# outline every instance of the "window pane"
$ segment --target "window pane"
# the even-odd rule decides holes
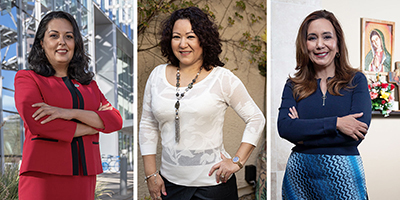
[[[35,7],[35,0],[23,0],[23,2],[24,12],[31,16],[33,16],[34,11]]]
[[[3,103],[3,109],[6,110],[14,112],[18,112],[17,111],[15,107],[14,96],[14,92],[3,89],[2,91],[3,93],[2,99]]]
[[[82,29],[81,31],[83,36],[86,36],[88,33],[88,12],[86,8],[85,7],[81,7],[81,29]]]
[[[16,72],[17,71],[7,70],[2,70],[2,73],[1,71],[3,78],[3,87],[4,87],[14,90],[14,79]]]
[[[76,11],[78,11],[78,7],[77,0],[70,0],[70,4],[69,13],[74,16],[74,17],[77,21],[77,15],[80,14]],[[79,27],[79,24],[78,25]]]
[[[118,84],[118,108],[124,120],[125,119],[133,119],[132,107],[133,99],[133,87],[132,82],[133,84],[132,65],[132,59],[125,54],[122,50],[118,49],[117,51],[117,55],[118,59],[117,62]]]
[[[53,9],[52,5],[53,7],[52,2],[52,0],[41,0],[41,4],[48,10],[52,10]],[[43,7],[42,8],[43,10]]]
[[[4,126],[2,127],[4,136],[4,152],[6,156],[10,156],[21,155],[21,148],[20,121],[20,117],[18,114],[14,114],[6,112],[5,111],[3,115],[4,119]]]
[[[67,5],[65,0],[55,0],[55,5],[56,3],[55,8],[55,10],[66,11],[67,9],[66,7]]]

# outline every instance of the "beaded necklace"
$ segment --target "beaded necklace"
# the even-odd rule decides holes
[[[176,95],[177,101],[175,104],[175,113],[176,111],[175,120],[175,140],[178,144],[179,143],[180,137],[180,131],[179,112],[180,102],[179,102],[184,96],[186,92],[193,88],[193,85],[196,81],[203,67],[201,66],[195,77],[192,81],[192,82],[188,84],[187,88],[181,93],[179,93],[179,89],[180,85],[179,81],[180,81],[180,70],[179,66],[177,69],[176,78]]]

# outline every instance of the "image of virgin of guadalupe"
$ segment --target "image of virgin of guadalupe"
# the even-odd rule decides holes
[[[386,49],[384,37],[383,33],[379,30],[375,29],[371,31],[370,36],[370,41],[371,49],[367,54],[365,58],[365,71],[378,72],[390,72],[391,70],[391,56],[387,49]]]

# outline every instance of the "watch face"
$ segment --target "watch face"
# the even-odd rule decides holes
[[[233,162],[238,162],[239,161],[239,157],[235,157],[231,160],[233,160]]]

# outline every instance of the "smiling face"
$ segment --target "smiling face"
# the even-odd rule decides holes
[[[307,31],[307,44],[308,54],[310,59],[313,63],[315,67],[321,67],[326,68],[331,67],[335,67],[334,61],[336,53],[340,51],[337,46],[337,39],[335,31],[333,26],[331,22],[326,19],[322,18],[312,21],[310,24]]]
[[[61,19],[54,19],[49,22],[43,40],[41,43],[43,49],[49,62],[56,71],[61,68],[67,68],[74,54],[75,42],[73,32],[73,28],[71,24],[68,20],[60,18]]]
[[[187,19],[180,19],[175,22],[172,33],[171,47],[173,52],[176,57],[180,62],[180,67],[196,66],[200,67],[203,63],[203,49],[200,45],[199,39],[192,29],[191,22]]]

